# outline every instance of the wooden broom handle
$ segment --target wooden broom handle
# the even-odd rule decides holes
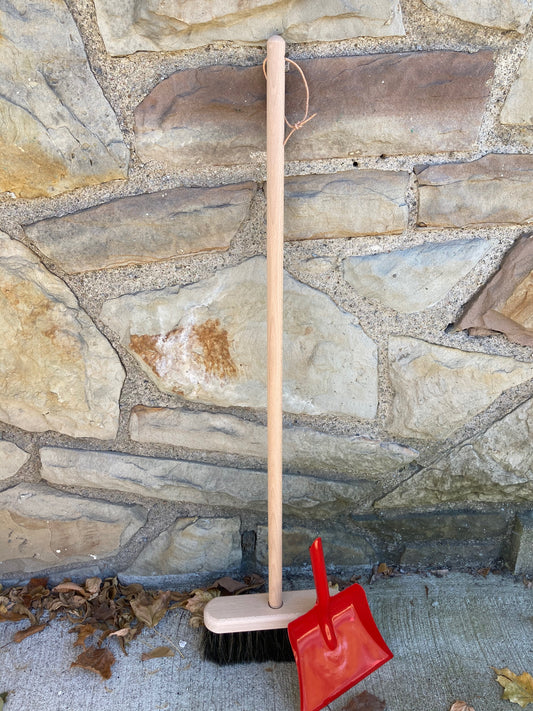
[[[268,449],[268,600],[270,607],[278,609],[282,606],[282,392],[283,305],[283,251],[284,229],[284,183],[285,41],[279,36],[272,36],[267,43],[267,113],[266,117],[267,131],[267,431]]]

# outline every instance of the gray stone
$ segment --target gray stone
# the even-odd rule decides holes
[[[530,511],[517,515],[512,532],[510,556],[508,561],[512,571],[516,575],[521,574],[525,574],[529,575],[533,574],[533,512]]]
[[[520,125],[529,125],[533,124],[533,42],[532,42],[520,65],[517,77],[511,87],[503,106],[500,118],[501,123],[505,124]]]
[[[16,474],[21,467],[29,460],[30,455],[26,452],[18,447],[13,443],[5,441],[0,441],[0,480],[6,479]]]
[[[462,541],[453,541],[407,542],[398,562],[403,566],[441,568],[463,568],[470,567],[479,568],[489,566],[500,558],[502,544],[501,540],[486,539],[481,541],[466,540]]]
[[[418,225],[431,227],[465,227],[482,224],[530,224],[533,219],[531,211],[531,202],[533,198],[533,155],[490,154],[469,163],[460,163],[431,166],[421,171],[418,176],[419,190],[419,204]]]
[[[180,408],[151,408],[137,405],[132,411],[129,425],[130,435],[133,440],[145,443],[169,444],[194,450],[215,451],[259,458],[266,461],[267,451],[267,433],[264,425],[231,415],[188,410]],[[301,426],[285,427],[283,431],[283,449],[284,469],[289,472],[326,474],[329,479],[342,478],[378,479],[387,473],[395,471],[414,460],[418,454],[415,450],[394,443],[357,436],[332,435]]]
[[[0,6],[0,24],[3,40],[0,46],[0,191],[8,191],[24,198],[55,195],[76,188],[126,178],[129,155],[113,111],[91,71],[80,34],[66,5],[62,0],[51,2],[39,0],[29,3],[24,0],[12,0]]]
[[[58,218],[50,218],[25,227],[26,234],[42,253],[55,261],[65,271],[71,273],[165,260],[208,251],[228,249],[231,241],[248,213],[255,184],[245,183],[211,188],[180,188],[124,198]]]
[[[389,343],[390,376],[394,394],[392,406],[391,431],[396,435],[426,439],[443,440],[489,406],[506,389],[533,378],[533,364],[518,361],[513,358],[466,351],[440,346],[409,337],[391,337]]]
[[[531,447],[531,432],[533,428],[533,401],[529,400],[488,428],[485,432],[470,439],[450,451],[430,466],[424,468],[401,484],[376,504],[377,508],[392,508],[433,507],[453,503],[469,504],[476,503],[498,503],[511,502],[523,505],[533,502],[533,453]]]
[[[312,526],[288,526],[283,529],[283,566],[295,566],[310,565],[309,547],[317,536],[321,536],[324,552],[324,556],[328,565],[340,565],[344,566],[369,565],[376,561],[376,553],[365,538],[348,530],[330,526],[321,526],[319,531]],[[266,526],[258,526],[256,554],[257,560],[261,565],[267,565],[268,561],[267,536],[268,532]]]
[[[97,19],[108,52],[113,55],[122,55],[140,51],[170,51],[197,47],[219,41],[235,41],[241,43],[254,43],[263,42],[274,33],[283,34],[286,39],[293,42],[342,40],[360,36],[385,36],[405,34],[399,0],[378,0],[346,3],[339,0],[328,0],[318,3],[301,0],[290,0],[280,3],[274,0],[249,0],[245,3],[235,0],[190,0],[170,4],[162,0],[123,0],[119,6],[110,0],[96,0]]]
[[[188,399],[224,406],[264,407],[266,403],[266,263],[265,257],[253,257],[236,266],[222,269],[206,280],[180,288],[176,287],[127,295],[104,302],[101,319],[119,335],[120,340],[151,379],[163,391],[178,394]],[[285,274],[284,343],[284,408],[292,413],[352,415],[363,418],[374,418],[377,406],[377,357],[375,345],[356,323],[354,317],[339,309],[329,297]]]
[[[299,61],[310,88],[310,114],[317,114],[303,129],[294,133],[287,145],[287,160],[301,160],[343,158],[361,155],[393,155],[470,150],[474,148],[489,95],[494,66],[492,51],[473,53],[444,51],[420,52],[394,53],[313,59]],[[214,65],[198,69],[187,69],[175,73],[157,85],[135,110],[136,150],[142,161],[156,161],[181,168],[202,165],[247,165],[263,160],[265,148],[265,81],[262,68]],[[300,75],[295,70],[287,75],[287,116],[293,120],[301,118],[306,99]]]
[[[430,8],[458,18],[465,21],[485,26],[508,30],[512,30],[522,33],[524,32],[533,12],[533,0],[423,0],[424,4]]]
[[[0,393],[0,420],[23,429],[39,432],[53,430],[76,437],[113,438],[117,432],[119,413],[119,398],[125,374],[116,352],[80,307],[74,295],[64,282],[46,270],[33,253],[19,242],[0,232],[0,377],[3,384]]]
[[[77,563],[91,562],[113,555],[130,540],[133,535],[146,521],[146,511],[140,506],[119,505],[93,499],[88,499],[54,490],[42,484],[20,484],[0,493],[0,529],[7,534],[0,537],[0,576],[15,572],[33,573],[43,569]]]
[[[407,226],[408,210],[406,202],[409,174],[405,172],[379,171],[370,170],[352,171],[326,175],[308,175],[289,177],[285,179],[285,238],[291,240],[350,237],[364,235],[401,233]]]
[[[219,507],[223,506],[262,511],[266,510],[267,483],[265,471],[261,471],[212,465],[188,461],[138,456],[113,452],[103,452],[46,447],[41,449],[42,477],[53,484],[105,489],[146,497]],[[284,506],[287,512],[296,516],[317,515],[333,515],[356,504],[362,510],[366,509],[380,487],[370,482],[362,481],[347,483],[289,474],[284,479]]]
[[[157,538],[147,545],[139,556],[127,570],[126,575],[148,576],[230,571],[239,568],[241,560],[240,531],[240,518],[190,518],[180,519],[170,528],[160,534]]]
[[[446,243],[429,243],[407,249],[347,258],[343,261],[344,277],[357,292],[367,298],[373,299],[401,313],[411,313],[421,311],[434,305],[446,296],[450,289],[469,272],[491,247],[491,242],[479,239],[459,240]]]

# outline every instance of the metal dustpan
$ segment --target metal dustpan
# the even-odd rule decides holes
[[[301,711],[318,711],[393,657],[374,621],[363,589],[358,583],[330,597],[321,539],[317,538],[310,548],[311,561],[317,596],[317,602],[312,609],[288,625],[288,634],[297,664],[300,687]]]

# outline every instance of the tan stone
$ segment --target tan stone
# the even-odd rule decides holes
[[[119,400],[124,374],[117,354],[79,305],[74,295],[64,282],[46,270],[32,252],[20,243],[0,233],[0,381],[0,420],[29,431],[54,430],[77,437],[113,438],[117,432],[119,413]]]
[[[162,533],[144,548],[141,554],[126,571],[126,575],[151,576],[214,572],[228,572],[238,569],[241,562],[240,527],[240,518],[190,518],[180,519],[170,528]]]
[[[101,489],[176,502],[259,511],[266,512],[267,496],[267,476],[265,471],[213,465],[191,461],[131,455],[122,453],[45,447],[41,449],[42,475],[50,484]],[[356,505],[359,511],[367,510],[371,502],[382,489],[378,484],[368,481],[338,482],[321,478],[289,474],[284,477],[284,507],[287,513],[297,517],[314,516],[332,516]]]
[[[527,346],[533,346],[533,236],[527,235],[518,239],[503,259],[499,269],[469,303],[455,326],[457,330],[468,329],[469,335],[481,336],[502,333],[511,341]]]
[[[283,428],[283,451],[284,467],[287,472],[324,475],[331,479],[343,478],[378,479],[385,474],[399,469],[414,460],[418,454],[415,450],[394,443],[357,436],[330,435],[307,427],[293,426]],[[133,440],[145,443],[169,444],[195,450],[216,451],[257,458],[266,463],[267,447],[267,437],[265,425],[240,418],[233,415],[187,410],[180,408],[152,408],[137,405],[132,411],[129,425],[130,435]]]
[[[529,125],[533,124],[533,41],[529,46],[528,50],[521,63],[518,71],[518,75],[511,87],[502,109],[500,119],[503,124],[525,125]]]
[[[5,441],[0,441],[0,480],[9,478],[17,473],[20,468],[29,460],[30,455],[26,452],[18,447],[13,443]]]
[[[59,492],[44,485],[20,484],[0,493],[0,530],[10,533],[0,537],[0,575],[16,572],[34,572],[52,567],[76,563],[92,562],[115,554],[146,521],[146,513],[142,507],[112,504]]]
[[[529,0],[423,0],[424,4],[430,8],[458,18],[465,21],[499,29],[512,30],[523,33],[533,13],[533,2]]]
[[[222,269],[206,280],[180,288],[171,288],[128,295],[105,302],[101,312],[101,319],[119,335],[120,340],[159,389],[193,400],[224,406],[266,407],[266,261],[264,257],[253,257],[236,266]],[[375,345],[347,313],[339,309],[329,297],[286,274],[284,281],[285,306],[284,327],[284,407],[289,412],[313,414],[334,413],[370,418],[375,416],[377,405],[377,358]]]
[[[493,55],[489,50],[472,53],[437,51],[404,53],[313,59],[299,62],[307,77],[310,89],[310,112],[317,116],[293,135],[287,145],[287,159],[296,160],[371,155],[471,150],[476,140],[489,93],[489,83],[493,73]],[[180,166],[249,164],[265,152],[265,81],[261,67],[214,66],[180,71],[161,82],[135,110],[136,147],[142,160]],[[301,117],[306,98],[298,72],[289,72],[287,79],[287,116],[294,121]]]
[[[240,43],[254,43],[263,42],[274,33],[283,34],[288,41],[298,42],[311,41],[332,41],[361,36],[385,36],[405,34],[399,0],[373,0],[369,2],[346,3],[341,0],[324,0],[320,3],[303,0],[248,0],[244,3],[239,0],[172,0],[124,0],[118,5],[110,0],[96,0],[97,19],[108,52],[114,55],[122,55],[139,51],[182,50],[221,41],[236,41]]]
[[[446,504],[496,503],[511,502],[531,505],[533,498],[533,455],[531,447],[531,432],[533,428],[533,401],[529,400],[498,421],[481,434],[468,440],[444,455],[434,464],[421,470],[377,502],[377,508],[440,507]]]
[[[47,219],[25,227],[25,232],[40,251],[60,265],[67,272],[74,273],[126,265],[159,261],[214,250],[226,250],[248,212],[254,189],[252,182],[213,188],[180,188],[119,199],[66,216]]]
[[[3,37],[12,40],[0,42],[0,82],[2,86],[0,101],[0,191],[7,191],[26,198],[53,195],[79,187],[124,178],[127,173],[129,153],[125,145],[114,113],[90,70],[81,36],[65,3],[61,0],[50,2],[43,0],[27,3],[18,0],[0,9],[0,25]]]
[[[324,175],[309,175],[289,177],[285,181],[285,238],[291,240],[322,238],[336,238],[378,234],[400,233],[407,227],[408,211],[406,202],[409,174],[405,172],[363,170]]]
[[[520,362],[513,358],[466,351],[440,346],[416,339],[405,337],[391,337],[389,343],[390,378],[394,392],[390,430],[396,435],[426,439],[444,439],[485,409],[504,391],[533,377],[533,364]]]
[[[528,224],[532,222],[531,205],[533,198],[533,155],[491,154],[469,163],[460,163],[431,166],[421,171],[418,176],[419,192],[419,204],[418,225],[431,227],[464,227],[480,224]]]

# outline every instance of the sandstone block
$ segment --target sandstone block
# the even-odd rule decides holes
[[[529,224],[532,220],[530,207],[533,196],[533,156],[525,155],[491,154],[470,163],[460,163],[431,166],[421,171],[418,176],[419,190],[419,204],[418,225],[431,227],[465,227],[478,224]]]
[[[8,191],[25,198],[54,195],[83,186],[126,178],[129,158],[116,117],[91,71],[80,34],[63,0],[26,2],[15,0],[0,7],[0,25],[4,40],[0,46],[0,191]]]
[[[117,432],[119,413],[119,399],[124,377],[124,372],[117,354],[79,305],[76,298],[65,283],[45,269],[33,253],[19,242],[0,232],[0,375],[3,385],[0,395],[0,420],[20,428],[38,432],[53,430],[76,437],[113,438]]]
[[[147,546],[126,572],[127,575],[149,576],[215,572],[228,572],[236,569],[240,566],[241,558],[240,533],[240,518],[192,518],[180,519],[170,528],[162,533]]]
[[[493,54],[489,51],[474,53],[436,51],[345,57],[312,59],[299,62],[308,80],[311,95],[310,113],[318,113],[302,130],[295,133],[287,144],[287,158],[292,161],[352,156],[471,150],[476,140],[489,92],[489,82],[493,73]],[[179,166],[249,164],[265,151],[265,81],[261,67],[216,66],[179,71],[160,83],[135,110],[136,146],[141,159]],[[294,71],[287,76],[287,116],[294,121],[301,118],[305,97],[300,76]]]
[[[142,507],[112,504],[60,492],[43,485],[20,484],[0,493],[0,529],[9,534],[0,537],[0,576],[16,572],[33,573],[47,568],[70,564],[90,562],[116,554],[120,549],[146,521],[146,512]]]
[[[407,227],[408,209],[405,201],[409,178],[409,174],[405,172],[363,170],[345,172],[329,175],[304,175],[285,178],[285,238],[291,240],[350,237],[364,235],[400,233]]]
[[[264,42],[274,33],[283,34],[287,41],[302,42],[309,41],[332,41],[361,36],[385,36],[405,34],[399,0],[374,0],[370,3],[346,3],[339,0],[328,0],[318,3],[301,0],[291,0],[280,3],[273,0],[249,0],[244,4],[238,0],[198,0],[169,4],[162,0],[124,0],[119,6],[109,0],[96,0],[97,19],[108,52],[114,55],[122,55],[140,51],[167,51],[187,49],[220,41],[232,41],[250,43]]]
[[[127,295],[104,302],[101,319],[119,335],[120,339],[152,381],[163,391],[180,394],[183,398],[224,406],[265,407],[266,400],[266,259],[259,256],[247,260],[236,266],[221,269],[211,278],[180,288],[176,287]],[[284,281],[284,407],[288,412],[314,414],[336,413],[373,419],[377,406],[377,358],[375,345],[355,322],[354,318],[337,307],[329,297],[286,274]]]
[[[0,441],[0,480],[6,479],[16,474],[21,467],[26,463],[30,456],[29,454],[12,443],[5,441]]]
[[[505,390],[533,378],[533,364],[517,361],[513,358],[463,351],[436,345],[417,339],[405,337],[391,337],[389,344],[390,376],[394,393],[392,408],[391,431],[398,435],[427,439],[444,439],[485,409]]]
[[[465,21],[485,26],[508,30],[512,30],[523,33],[533,13],[533,2],[529,0],[423,0],[424,4],[430,8],[458,18]]]
[[[489,241],[474,239],[472,240],[459,240],[447,243],[429,243],[403,250],[397,250],[376,254],[346,258],[343,262],[344,277],[355,290],[367,298],[375,300],[401,313],[413,313],[429,308],[444,298],[453,286],[471,270],[492,245]]]
[[[527,511],[517,516],[513,527],[509,560],[512,572],[516,575],[521,574],[531,575],[533,572],[533,511]]]
[[[305,427],[294,426],[283,428],[283,459],[286,472],[326,475],[329,479],[346,478],[377,479],[390,472],[398,470],[418,457],[415,450],[394,443],[357,436],[330,435]],[[267,450],[267,433],[264,425],[231,415],[187,410],[180,408],[151,408],[137,405],[131,413],[129,429],[131,438],[136,441],[186,447],[193,450],[217,451],[258,458],[266,462]]]
[[[501,114],[500,119],[503,124],[525,125],[529,125],[533,124],[533,96],[532,92],[533,84],[533,43],[531,43],[526,54],[522,60],[519,68],[518,75],[511,87],[504,104]]]
[[[266,472],[262,471],[212,465],[189,461],[146,457],[113,452],[103,452],[46,447],[41,449],[42,477],[53,484],[105,489],[146,497],[220,507],[245,508],[265,512],[267,491]],[[352,507],[355,501],[362,511],[368,506],[379,486],[367,481],[357,481],[348,483],[288,474],[284,479],[284,505],[287,512],[296,516],[315,515],[332,515]]]
[[[211,188],[180,188],[124,198],[58,218],[51,218],[26,226],[24,231],[41,252],[55,261],[65,271],[71,273],[159,261],[208,251],[228,249],[232,239],[247,215],[254,190],[252,183]]]

